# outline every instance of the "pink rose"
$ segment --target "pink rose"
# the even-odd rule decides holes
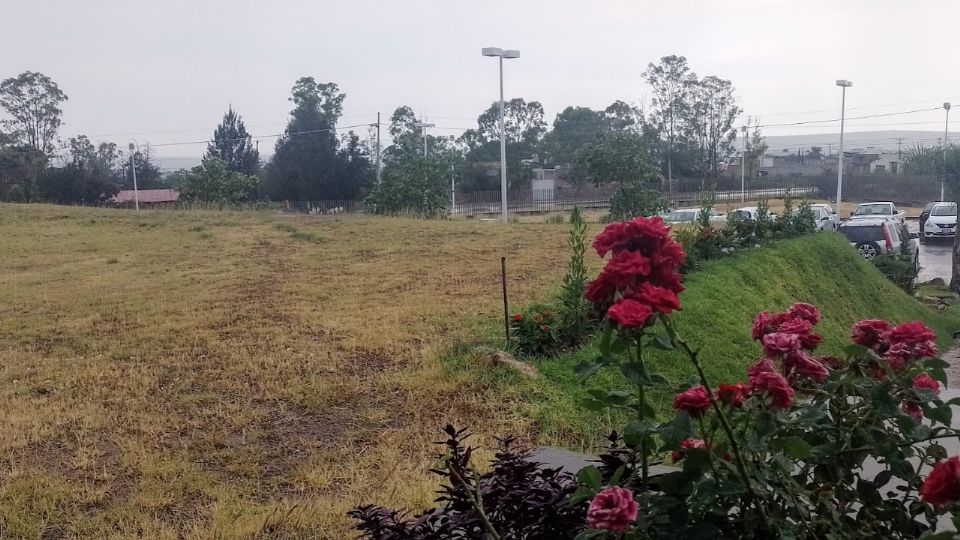
[[[589,528],[605,530],[613,532],[622,532],[637,521],[638,505],[634,499],[633,494],[630,490],[616,486],[607,488],[599,492],[590,503],[587,514],[587,524]]]
[[[803,377],[811,379],[818,383],[824,382],[829,376],[829,372],[824,365],[812,358],[805,351],[799,350],[788,354],[783,358],[784,370],[792,380],[796,377]]]
[[[697,417],[701,416],[711,405],[708,393],[703,385],[696,385],[683,392],[676,395],[674,401],[674,410],[687,412],[690,416]]]
[[[789,309],[789,313],[794,317],[805,320],[814,325],[818,324],[821,315],[817,307],[807,303],[796,303]]]
[[[795,351],[801,348],[801,343],[799,337],[794,334],[777,332],[765,335],[762,339],[764,353],[769,356],[776,356]]]
[[[768,372],[764,371],[750,377],[751,392],[755,394],[764,394],[772,397],[772,407],[776,409],[785,409],[790,407],[793,403],[794,391],[783,376],[775,372]]]
[[[919,392],[922,391],[930,391],[936,394],[940,394],[940,386],[938,382],[927,374],[925,373],[921,373],[914,378],[913,385],[914,390]]]
[[[875,320],[862,320],[854,324],[852,328],[851,338],[854,343],[867,347],[872,348],[880,344],[884,333],[888,330],[889,326],[886,321],[873,319]]]

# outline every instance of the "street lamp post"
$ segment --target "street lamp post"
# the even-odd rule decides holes
[[[836,202],[839,209],[842,197],[843,163],[844,154],[843,150],[845,111],[845,92],[847,87],[852,87],[853,83],[847,80],[837,80],[836,85],[842,88],[841,124],[838,164],[838,178]]]
[[[944,137],[943,140],[943,152],[944,168],[941,180],[940,201],[942,203],[945,199],[945,192],[946,164],[947,152],[948,138],[949,116],[949,112],[951,108],[951,102],[944,102],[943,107],[946,113]]]
[[[743,134],[743,138],[741,152],[741,203],[745,202],[745,171],[746,167],[745,156],[745,150],[747,142],[747,134],[748,130],[747,126],[743,126],[742,129]]]
[[[135,165],[134,155],[135,151],[135,146],[133,142],[130,142],[128,147],[130,155],[130,165],[132,177],[134,196],[135,208],[138,212],[139,208],[139,201],[137,183]]]
[[[494,47],[482,48],[482,56],[499,58],[500,107],[500,136],[501,170],[501,215],[503,224],[508,222],[507,199],[506,161],[505,152],[506,143],[504,113],[505,106],[504,101],[503,78],[503,60],[519,58],[520,54],[518,50],[506,50]]]
[[[428,153],[427,144],[427,128],[435,127],[435,124],[431,123],[417,122],[413,123],[414,127],[421,128],[423,136],[424,152],[424,156],[426,157]]]

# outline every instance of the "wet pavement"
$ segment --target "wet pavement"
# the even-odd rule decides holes
[[[932,239],[920,244],[920,261],[921,269],[918,278],[918,282],[926,282],[936,278],[940,278],[949,283],[951,275],[953,238],[946,239]],[[907,224],[912,232],[916,232],[920,229],[918,221],[908,220]]]

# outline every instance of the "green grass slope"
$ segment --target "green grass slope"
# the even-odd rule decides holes
[[[842,347],[846,345],[852,324],[861,319],[880,318],[896,322],[922,320],[937,332],[941,348],[948,346],[954,330],[960,330],[960,310],[936,312],[902,292],[836,234],[820,234],[753,250],[706,264],[686,280],[687,289],[681,296],[683,310],[677,317],[681,333],[693,346],[701,349],[706,372],[715,384],[745,379],[745,368],[757,359],[760,349],[750,338],[752,320],[759,311],[781,311],[795,302],[807,302],[820,307],[823,317],[816,330],[825,338],[819,352],[840,354]],[[523,403],[546,442],[582,448],[594,446],[605,432],[619,423],[616,418],[584,410],[578,404],[584,389],[573,374],[573,368],[579,360],[595,358],[597,351],[593,345],[559,358],[535,361],[543,376],[534,381],[503,372],[480,374],[490,384]],[[648,358],[652,368],[677,383],[687,380],[693,372],[688,360],[678,353],[653,351]],[[607,374],[590,381],[591,386],[618,387],[622,382],[617,374]],[[668,415],[673,394],[661,393],[655,397],[659,413]]]

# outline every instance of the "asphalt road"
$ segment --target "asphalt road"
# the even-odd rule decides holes
[[[951,280],[952,250],[953,238],[949,239],[932,239],[920,245],[920,262],[921,268],[918,280],[923,283],[938,277],[947,282]],[[908,220],[907,224],[912,232],[916,232],[920,229],[918,221]]]

